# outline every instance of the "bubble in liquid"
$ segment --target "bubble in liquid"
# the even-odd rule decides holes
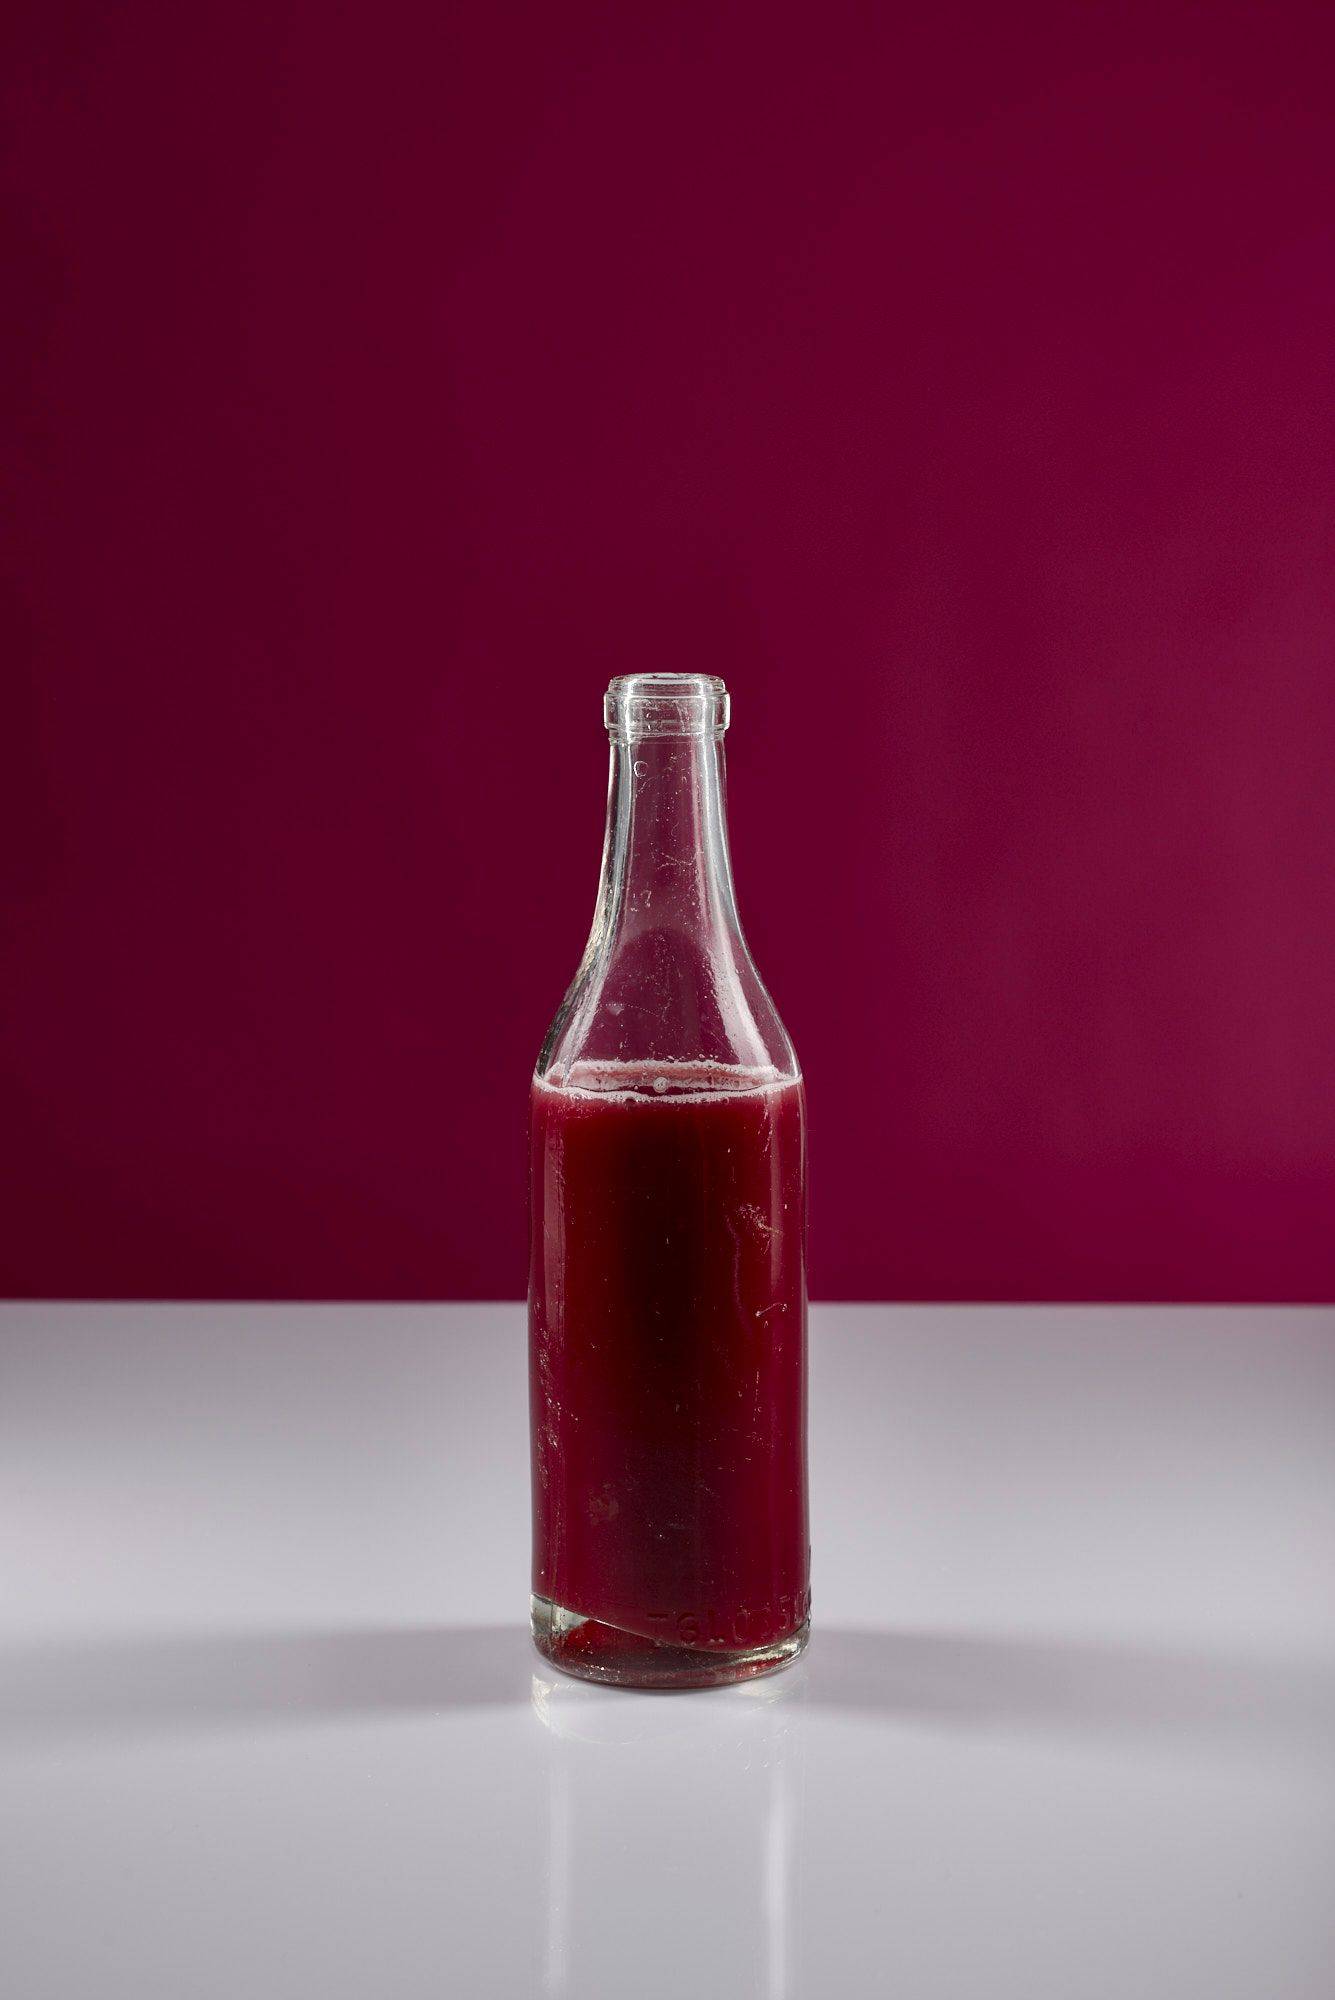
[[[653,1078],[652,1087],[655,1092],[660,1094],[665,1093],[669,1086],[667,1079],[661,1076]]]
[[[638,777],[642,777],[647,774],[648,766],[646,761],[640,760],[636,760],[633,764],[633,768],[634,774]]]

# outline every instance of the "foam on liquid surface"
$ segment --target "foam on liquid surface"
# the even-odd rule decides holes
[[[552,1095],[624,1103],[701,1103],[728,1097],[763,1095],[795,1086],[799,1079],[785,1076],[772,1065],[744,1066],[708,1059],[691,1061],[609,1060],[575,1062],[563,1076],[557,1073],[534,1078],[535,1088]]]

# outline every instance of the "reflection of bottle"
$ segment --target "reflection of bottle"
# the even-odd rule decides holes
[[[805,1111],[801,1076],[788,1038],[752,963],[736,917],[725,824],[722,745],[729,700],[721,682],[701,676],[643,675],[613,681],[605,705],[613,758],[602,877],[591,941],[540,1055],[532,1091],[530,1331],[534,1522],[533,1628],[540,1651],[571,1673],[642,1686],[704,1686],[765,1672],[795,1657],[805,1642],[809,1607],[805,1443]]]
[[[547,2000],[619,1992],[680,1991],[753,1995],[779,2000],[796,1991],[800,1909],[799,1858],[804,1755],[804,1677],[736,1689],[715,1703],[615,1704],[554,1674],[533,1679],[533,1708],[548,1733],[546,1920],[542,1992]]]

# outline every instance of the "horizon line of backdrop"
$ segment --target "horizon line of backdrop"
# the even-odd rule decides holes
[[[5,970],[0,1065],[0,1290],[23,1296],[515,1297],[525,1285],[525,1096],[536,1049],[581,951],[592,911],[606,781],[600,693],[616,671],[720,672],[732,688],[731,825],[742,920],[805,1065],[812,1113],[812,1293],[824,1298],[1323,1301],[1335,1296],[1335,989],[1330,437],[1332,16],[1318,5],[868,6],[389,7],[19,3],[5,21],[6,446],[17,495],[5,534]]]

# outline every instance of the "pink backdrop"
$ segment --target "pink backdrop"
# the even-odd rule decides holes
[[[601,836],[604,679],[627,668],[721,671],[734,691],[731,804],[742,917],[807,1067],[814,1131],[813,1289],[824,1296],[1315,1299],[1335,1294],[1335,960],[1329,436],[1329,10],[1316,4],[896,7],[203,4],[25,5],[3,30],[9,230],[5,434],[18,494],[4,529],[6,963],[0,1117],[3,1288],[30,1294],[517,1295],[523,1283],[523,1104],[530,1064],[586,934]]]

